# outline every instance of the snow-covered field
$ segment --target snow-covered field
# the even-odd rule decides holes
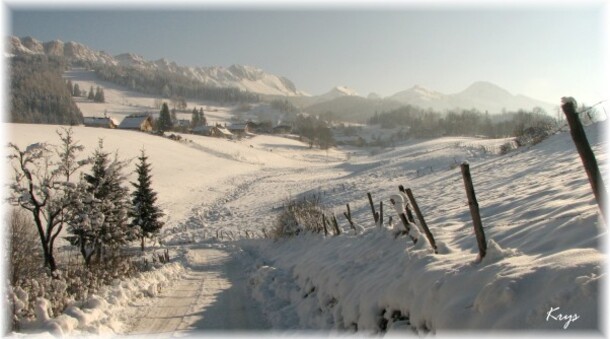
[[[576,151],[568,133],[557,134],[539,145],[500,156],[487,152],[501,141],[469,138],[448,138],[410,142],[372,157],[367,150],[345,149],[326,151],[311,149],[295,140],[269,136],[258,136],[236,142],[204,137],[188,136],[192,141],[184,143],[136,132],[74,127],[76,137],[91,153],[101,136],[110,151],[118,150],[121,158],[134,158],[144,146],[153,165],[153,185],[159,193],[160,204],[168,216],[162,239],[176,253],[188,272],[180,282],[192,275],[193,259],[184,253],[213,245],[256,264],[243,269],[251,274],[251,291],[274,330],[394,331],[401,330],[447,334],[454,330],[500,329],[504,330],[599,329],[600,285],[603,276],[601,240],[606,233]],[[274,241],[267,239],[243,239],[247,236],[262,237],[262,228],[271,229],[285,199],[319,193],[325,206],[334,210],[344,234],[338,237],[317,235]],[[439,247],[439,254],[434,254],[422,236],[415,246],[406,236],[394,237],[395,230],[402,227],[388,200],[400,184],[412,189]],[[469,160],[489,246],[488,254],[479,264],[471,221],[459,167],[460,162]],[[56,142],[55,126],[5,124],[9,139],[23,147],[36,141]],[[586,128],[605,175],[606,146],[602,138],[603,122]],[[384,228],[375,227],[365,193],[369,192],[386,206]],[[364,230],[355,235],[341,214],[349,202],[354,221]],[[211,302],[203,299],[186,308],[204,315]],[[560,307],[550,315],[575,315],[570,323],[547,317],[549,310]],[[217,230],[227,243],[216,243]],[[118,308],[136,314],[131,305]],[[181,327],[182,332],[204,328]],[[122,326],[113,326],[117,333],[122,333]],[[192,321],[203,326],[206,321]]]
[[[102,137],[106,151],[117,151],[121,159],[135,159],[144,147],[152,164],[153,185],[166,216],[160,242],[172,252],[173,264],[134,281],[118,282],[79,308],[70,309],[56,321],[41,321],[41,328],[54,333],[146,333],[157,330],[160,336],[194,334],[207,330],[250,330],[271,328],[276,331],[315,330],[334,333],[357,331],[367,333],[403,331],[443,335],[484,330],[565,330],[567,334],[597,333],[604,326],[600,287],[605,278],[603,240],[607,232],[569,133],[560,133],[535,146],[498,156],[499,146],[508,141],[452,137],[429,140],[412,140],[387,149],[343,148],[322,151],[292,139],[261,135],[236,142],[186,134],[184,143],[139,132],[81,127],[74,127],[75,138],[86,147],[83,156],[91,154]],[[263,229],[269,233],[286,201],[315,194],[321,198],[322,204],[335,213],[343,233],[339,236],[311,234],[291,239],[263,239]],[[411,189],[439,246],[435,255],[422,235],[415,246],[408,237],[395,235],[403,227],[389,200],[400,184]],[[85,116],[124,114],[148,110],[154,99],[104,86],[107,104],[78,103]],[[469,161],[488,245],[488,255],[478,263],[477,248],[459,164]],[[23,147],[36,142],[58,143],[54,125],[3,124],[5,139]],[[606,143],[602,132],[607,123],[599,123],[585,128],[608,183]],[[366,193],[384,204],[384,226],[374,225]],[[82,90],[101,83],[85,74],[76,74]],[[352,231],[342,214],[348,202],[359,232]],[[231,120],[230,108],[217,108],[218,119]]]

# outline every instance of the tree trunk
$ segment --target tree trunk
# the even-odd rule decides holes
[[[145,246],[145,239],[143,235],[141,238],[141,251],[144,252]]]

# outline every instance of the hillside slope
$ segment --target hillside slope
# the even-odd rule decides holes
[[[411,145],[368,159],[352,157],[352,175],[322,186],[324,204],[336,213],[344,233],[340,236],[310,235],[272,242],[241,242],[244,249],[261,257],[258,270],[253,273],[254,293],[275,326],[293,326],[300,329],[321,329],[370,333],[401,331],[447,335],[460,331],[515,330],[548,331],[591,331],[581,333],[596,334],[602,328],[600,283],[607,277],[601,268],[607,259],[600,245],[608,230],[602,221],[581,163],[568,133],[553,136],[537,146],[501,156],[493,156],[482,150],[473,140],[449,141],[443,145],[439,140]],[[438,245],[439,253],[435,255],[421,232],[415,246],[408,237],[395,235],[403,228],[389,201],[390,194],[396,194],[399,183],[411,187]],[[477,248],[459,167],[453,169],[452,158],[458,162],[469,160],[487,239],[488,254],[481,262],[477,261]],[[589,137],[607,178],[607,171],[603,124],[587,127]],[[374,226],[366,195],[370,191],[376,202],[383,201],[385,208],[384,228]],[[350,203],[355,222],[364,230],[354,233],[341,215],[346,203]],[[432,168],[418,173],[410,172],[423,166]],[[461,154],[455,151],[466,148],[466,152]]]

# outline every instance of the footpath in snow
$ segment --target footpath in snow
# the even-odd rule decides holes
[[[235,254],[224,249],[222,245],[211,247],[192,246],[186,250],[187,269],[181,280],[176,281],[173,286],[163,291],[154,304],[145,306],[134,319],[132,326],[127,333],[148,337],[155,335],[166,337],[188,334],[195,335],[204,330],[206,335],[213,331],[252,331],[269,329],[270,327],[258,305],[251,297],[247,287],[248,280],[245,274],[243,264]]]

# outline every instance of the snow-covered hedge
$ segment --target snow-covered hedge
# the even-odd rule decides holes
[[[113,272],[105,275],[96,275],[84,270],[83,275],[73,274],[68,275],[59,273],[54,277],[43,277],[26,281],[21,286],[8,288],[8,298],[14,313],[14,323],[18,328],[19,332],[49,332],[54,335],[75,334],[109,334],[120,333],[123,328],[123,322],[117,317],[124,312],[117,312],[117,310],[129,304],[131,300],[144,297],[154,297],[163,289],[169,286],[171,282],[179,278],[184,270],[183,266],[178,263],[152,266],[151,271],[145,272],[133,272],[130,278],[124,279],[112,278]]]

